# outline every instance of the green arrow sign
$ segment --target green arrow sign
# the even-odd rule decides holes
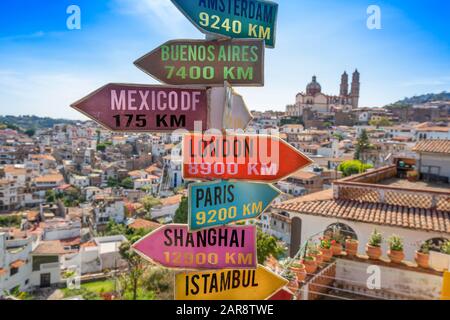
[[[278,4],[272,2],[260,0],[171,0],[184,15],[201,31],[207,34],[211,34],[234,38],[255,38],[264,39],[267,47],[274,48],[275,44],[276,25],[278,8]]]

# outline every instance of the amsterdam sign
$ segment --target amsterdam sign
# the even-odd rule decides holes
[[[190,233],[188,229],[187,225],[165,225],[151,233],[133,245],[133,249],[145,258],[153,262],[169,268],[198,269],[216,269],[231,268],[235,269],[248,268],[256,268],[257,264],[256,247],[256,226],[230,226],[210,229]]]
[[[217,0],[213,1],[209,0],[171,0],[180,11],[203,33],[217,35],[229,38],[255,38],[264,39],[267,47],[272,48],[275,46],[275,39],[278,4],[272,2],[259,0]]]
[[[225,80],[234,86],[262,86],[264,82],[264,40],[252,39],[243,40],[221,40],[217,41],[195,40],[174,40],[166,43],[139,59],[133,63],[140,69],[161,82],[172,85],[190,85],[223,86]]]
[[[227,270],[199,272],[184,272],[176,275],[175,284],[175,300],[263,300],[269,298],[289,282],[263,266],[258,266],[256,270]]]
[[[216,181],[215,182],[190,184],[188,192],[189,206],[188,212],[189,230],[196,230],[218,226],[238,221],[257,218],[271,203],[281,192],[269,184],[252,183],[244,182]]]
[[[70,106],[112,131],[143,132],[172,132],[177,129],[184,129],[188,131],[202,131],[213,128],[218,129],[243,129],[252,118],[241,96],[230,89],[224,88],[213,88],[208,90],[204,87],[175,87],[155,85],[109,84],[104,86]],[[216,110],[223,110],[227,105],[239,115],[243,121],[229,123],[224,116],[224,112],[220,113]],[[226,95],[227,89],[231,91],[231,95]],[[224,124],[237,127],[223,127]],[[207,98],[210,94],[211,99]]]
[[[275,182],[283,179],[312,163],[309,158],[278,137],[263,135],[219,135],[185,134],[183,140],[183,178],[187,180],[215,180],[219,179],[267,182]]]

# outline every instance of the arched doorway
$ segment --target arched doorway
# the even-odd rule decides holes
[[[291,219],[291,235],[290,246],[290,250],[289,254],[291,258],[295,257],[295,256],[300,249],[301,247],[302,224],[302,220],[299,217],[295,217]]]
[[[439,252],[441,251],[441,247],[445,242],[449,241],[449,239],[443,238],[431,238],[421,244],[421,249],[422,247],[422,246],[427,245],[428,249],[431,251]]]
[[[341,239],[342,243],[341,243],[345,248],[345,239],[350,238],[357,240],[358,240],[358,238],[356,232],[349,226],[343,223],[335,223],[330,225],[326,228],[324,232],[324,236],[329,236],[335,232],[339,232],[340,234]]]

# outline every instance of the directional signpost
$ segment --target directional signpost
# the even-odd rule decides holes
[[[217,35],[230,38],[255,38],[264,39],[267,47],[272,48],[275,46],[276,25],[278,10],[278,4],[273,2],[258,0],[231,0],[221,1],[199,0],[172,0],[176,7],[203,33]]]
[[[264,82],[264,40],[252,39],[244,40],[225,40],[217,41],[195,40],[175,40],[167,42],[151,52],[137,60],[134,64],[139,68],[151,76],[164,83],[174,85],[188,85],[223,86],[225,80],[233,85],[246,86],[262,86]]]
[[[241,117],[233,122],[236,128],[244,129],[252,118],[241,96],[237,94],[230,88],[213,88],[208,90],[204,87],[185,87],[152,85],[108,84],[95,91],[84,98],[72,104],[71,106],[110,130],[115,131],[142,132],[172,132],[177,129],[184,129],[191,132],[196,129],[205,130],[211,128],[222,129],[225,120],[223,111],[226,105],[230,105],[233,111]],[[229,89],[233,92],[230,97],[225,94]]]
[[[236,300],[241,299],[260,300],[278,296],[274,295],[289,282],[262,266],[258,266],[256,244],[257,231],[255,225],[227,226],[227,224],[258,217],[281,192],[271,186],[254,182],[275,182],[310,164],[311,160],[277,137],[267,136],[230,134],[230,130],[245,129],[253,118],[243,99],[231,86],[264,86],[264,50],[275,46],[276,27],[278,4],[262,0],[171,0],[193,24],[208,36],[206,40],[175,40],[167,42],[134,62],[137,67],[167,85],[107,84],[70,106],[111,130],[125,132],[172,132],[179,129],[197,133],[186,134],[183,139],[183,177],[188,180],[223,180],[212,182],[190,184],[189,189],[189,225],[165,225],[133,244],[133,250],[149,261],[169,268],[211,270],[200,272],[183,272],[176,275],[175,299],[187,300]],[[207,129],[218,129],[223,135],[202,135]]]
[[[259,135],[218,135],[186,134],[183,140],[183,178],[189,180],[202,180],[225,179],[268,182],[281,180],[312,163],[309,158],[278,137]]]
[[[223,270],[217,271],[180,273],[176,275],[175,288],[175,300],[182,300],[263,300],[271,296],[288,283],[288,281],[282,278],[263,266],[258,266],[257,270]]]
[[[280,193],[280,191],[268,184],[222,181],[215,182],[190,184],[188,194],[189,203],[188,218],[189,230],[196,230],[223,225],[238,221],[257,218],[270,204]]]
[[[149,234],[133,245],[133,249],[147,259],[155,263],[171,268],[202,269],[216,269],[231,268],[235,269],[250,268],[256,268],[257,264],[256,247],[256,226],[230,226],[210,229],[189,233],[187,225],[166,225]]]

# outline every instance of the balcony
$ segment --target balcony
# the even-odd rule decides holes
[[[397,178],[397,167],[393,165],[343,179],[334,182],[333,189],[335,199],[349,200],[372,203],[380,203],[414,208],[433,209],[443,211],[450,211],[450,193],[448,185],[429,183],[424,181],[410,182],[405,179],[401,179]]]

